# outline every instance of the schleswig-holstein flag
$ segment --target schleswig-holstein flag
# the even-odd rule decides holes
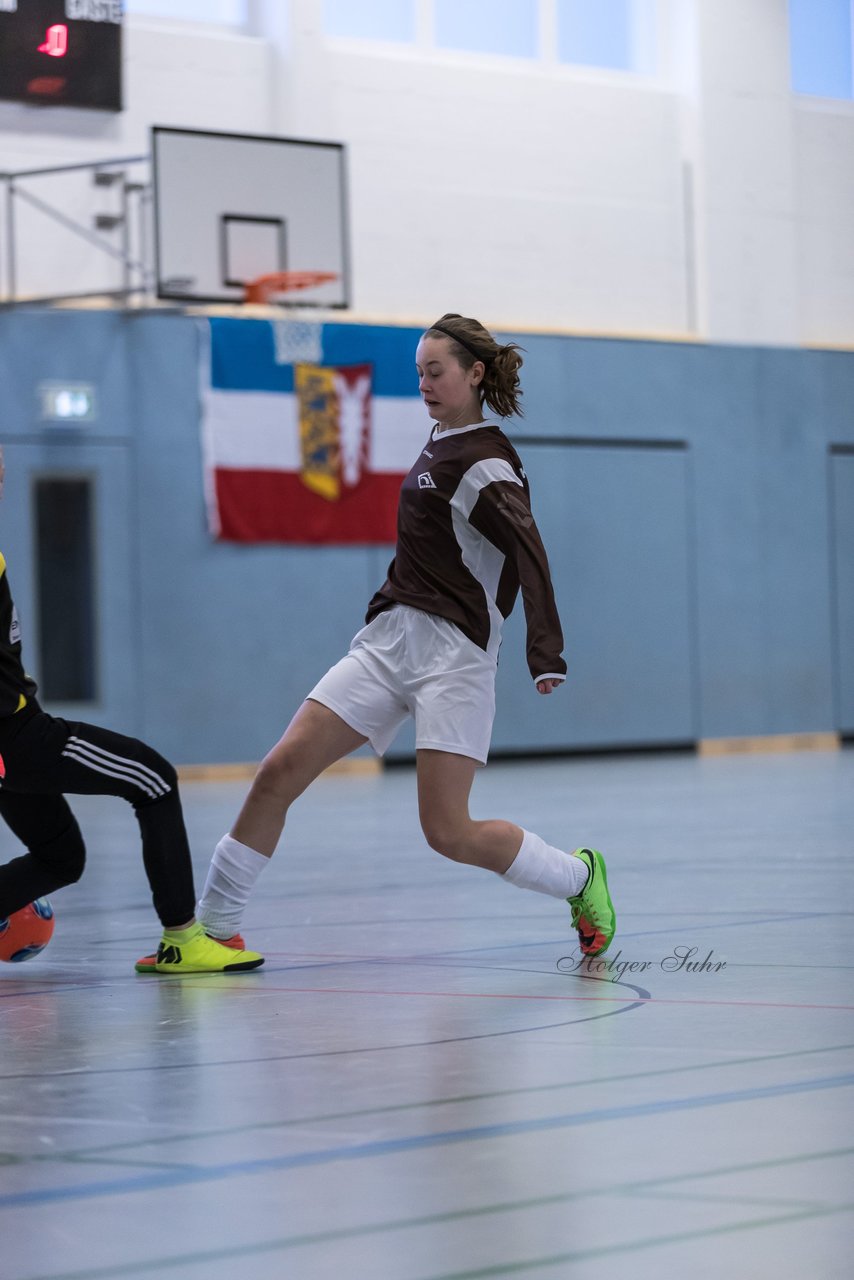
[[[338,543],[390,543],[395,541],[399,486],[430,434],[431,422],[418,395],[414,355],[420,331],[376,326],[324,324],[322,363],[294,365],[277,361],[274,325],[269,321],[215,318],[205,322],[201,372],[202,438],[206,494],[211,532],[218,539],[241,542]]]

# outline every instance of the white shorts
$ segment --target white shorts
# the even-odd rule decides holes
[[[383,755],[408,715],[415,717],[416,748],[438,750],[468,756],[483,764],[487,759],[495,710],[495,661],[448,620],[404,605],[395,605],[379,615],[353,638],[348,654],[327,672],[307,697],[330,708],[357,732],[365,736],[379,755]]]

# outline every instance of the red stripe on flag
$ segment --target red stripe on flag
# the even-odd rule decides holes
[[[217,468],[214,473],[216,498],[220,523],[219,540],[240,542],[337,543],[394,543],[396,539],[396,518],[399,493],[404,476],[396,473],[367,473],[355,488],[342,490],[340,500],[329,501],[308,490],[297,473],[265,470],[238,470]]]

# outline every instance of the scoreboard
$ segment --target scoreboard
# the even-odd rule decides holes
[[[123,8],[122,0],[0,0],[0,99],[51,106],[68,106],[118,111],[122,109],[121,47]]]

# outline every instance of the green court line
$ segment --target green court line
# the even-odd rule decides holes
[[[169,1275],[168,1269],[180,1266],[202,1265],[231,1258],[241,1258],[303,1247],[328,1244],[371,1235],[446,1224],[484,1216],[529,1210],[567,1202],[631,1192],[639,1188],[723,1176],[735,1172],[743,1173],[854,1154],[854,1148],[845,1148],[686,1174],[673,1175],[639,1184],[634,1183],[591,1189],[370,1224],[318,1233],[311,1233],[222,1249],[200,1251],[95,1269],[28,1277],[27,1280],[116,1280],[142,1271],[159,1270]],[[795,1214],[714,1228],[702,1229],[678,1235],[584,1251],[516,1264],[509,1267],[434,1277],[430,1280],[473,1280],[481,1276],[512,1274],[528,1267],[540,1267],[598,1256],[606,1253],[632,1250],[806,1218],[850,1211],[854,1205],[815,1206]]]
[[[638,1186],[625,1193],[628,1198],[649,1199],[661,1199],[669,1202],[678,1201],[736,1205],[746,1204],[758,1207],[770,1207],[794,1209],[817,1208],[816,1202],[805,1198],[733,1195],[724,1195],[707,1192],[697,1192],[677,1191]]]
[[[156,1139],[137,1139],[87,1148],[83,1151],[41,1153],[19,1157],[0,1154],[0,1163],[16,1163],[20,1164],[65,1161],[72,1163],[91,1163],[95,1157],[146,1146],[162,1147],[176,1143],[232,1136],[253,1132],[267,1132],[290,1127],[385,1115],[415,1110],[474,1103],[494,1099],[529,1096],[569,1089],[637,1080],[810,1056],[854,1049],[854,1043],[754,1056],[636,1072],[630,1072],[518,1089],[490,1091],[474,1094],[404,1103],[303,1117],[173,1135]],[[126,1161],[127,1164],[151,1164],[144,1161]]]
[[[598,1189],[597,1194],[628,1191],[640,1188],[648,1188],[739,1174],[749,1174],[770,1169],[805,1163],[816,1160],[836,1159],[854,1156],[854,1146],[769,1159],[703,1170],[695,1173],[681,1173],[657,1177],[638,1182],[623,1184]]]
[[[732,1234],[742,1231],[761,1229],[854,1210],[853,1204],[810,1210],[789,1215],[784,1215],[686,1232],[582,1250],[511,1264],[432,1276],[425,1280],[485,1280],[489,1277],[506,1276],[563,1264],[591,1260],[628,1252],[635,1253],[643,1249],[657,1248]]]

